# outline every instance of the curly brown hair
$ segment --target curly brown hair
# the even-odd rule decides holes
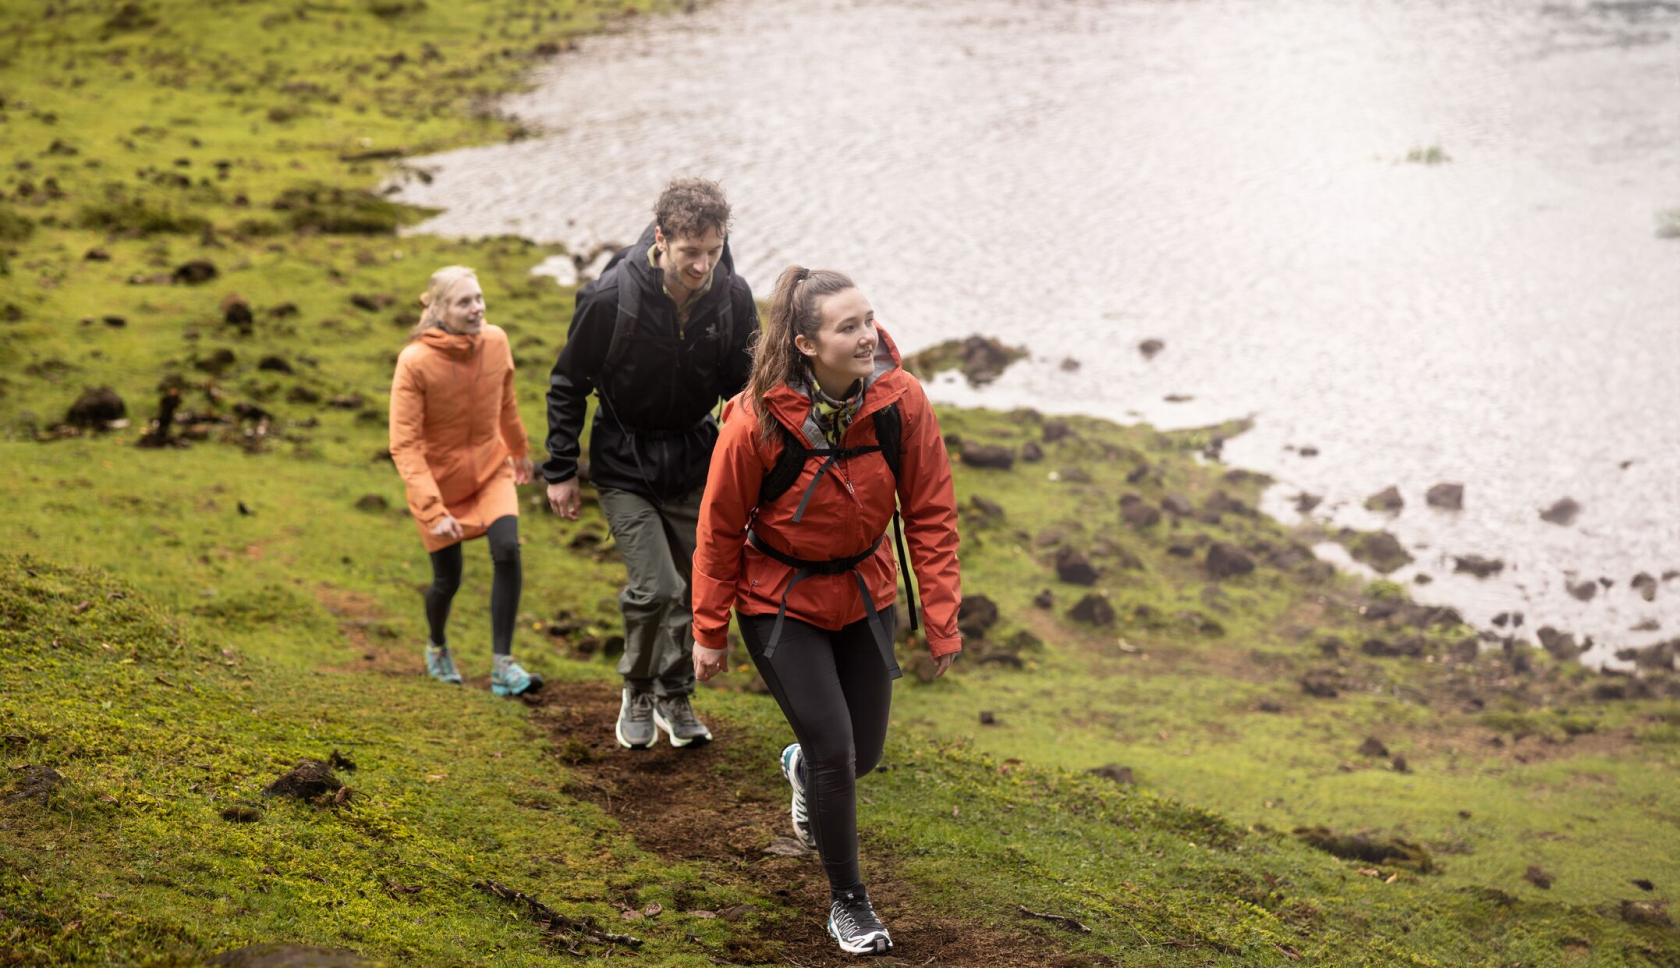
[[[699,178],[679,178],[670,182],[660,196],[655,208],[656,222],[665,238],[670,241],[680,237],[698,238],[705,235],[709,230],[716,229],[720,235],[727,236],[731,221],[731,211],[722,189],[715,181]]]

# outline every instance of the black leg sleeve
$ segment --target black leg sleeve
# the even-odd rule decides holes
[[[424,597],[426,614],[432,645],[447,646],[446,628],[453,599],[461,583],[463,560],[461,545],[457,543],[429,554],[433,572],[433,581],[426,591]]]
[[[516,516],[508,515],[498,519],[490,525],[487,532],[493,565],[493,581],[491,595],[492,643],[494,655],[509,655],[522,591],[522,565]]]

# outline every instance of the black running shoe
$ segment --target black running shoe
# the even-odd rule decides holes
[[[860,890],[839,895],[832,900],[828,931],[846,953],[883,955],[891,950],[892,944],[889,934],[874,911],[865,892]]]

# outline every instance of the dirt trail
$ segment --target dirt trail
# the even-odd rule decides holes
[[[664,739],[651,750],[632,751],[619,748],[613,730],[619,707],[619,690],[607,683],[555,683],[532,702],[534,721],[552,735],[557,752],[580,779],[572,794],[595,803],[619,821],[644,849],[671,860],[703,864],[718,881],[782,899],[800,915],[768,923],[761,941],[735,944],[722,964],[820,966],[895,965],[990,968],[1037,968],[1094,964],[1089,956],[1071,956],[1037,935],[964,920],[953,913],[930,910],[924,896],[895,873],[893,860],[865,843],[862,871],[875,905],[894,936],[893,955],[864,961],[842,954],[825,932],[828,886],[815,853],[788,859],[763,852],[774,839],[790,837],[787,790],[771,761],[761,773],[741,774],[728,755],[739,730],[726,723],[710,722],[717,739],[710,745],[674,750]]]

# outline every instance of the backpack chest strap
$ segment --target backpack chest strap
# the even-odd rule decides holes
[[[750,528],[747,535],[748,542],[760,552],[786,566],[797,569],[784,590],[774,624],[763,651],[764,658],[769,659],[774,655],[786,616],[787,600],[794,587],[807,578],[817,575],[836,575],[850,572],[855,579],[866,610],[867,619],[891,679],[903,676],[894,654],[892,642],[879,611],[857,566],[871,557],[880,546],[885,537],[885,532],[864,552],[857,555],[825,561],[804,560],[781,552]]]
[[[839,460],[847,459],[882,450],[879,445],[868,445],[863,447],[801,449],[801,459],[812,457],[825,457],[804,493],[792,519],[794,523],[800,522],[819,482],[827,471]],[[847,488],[851,489],[849,482]]]

